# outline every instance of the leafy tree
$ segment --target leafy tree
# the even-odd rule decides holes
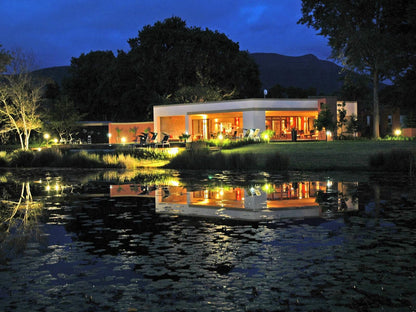
[[[360,131],[361,126],[356,115],[354,115],[354,114],[350,116],[350,118],[347,123],[347,130],[349,133],[353,133],[355,135],[359,131]]]
[[[327,37],[332,48],[332,57],[343,62],[344,66],[366,74],[372,79],[373,89],[373,136],[378,138],[380,134],[379,123],[379,81],[394,76],[408,68],[410,59],[414,56],[415,47],[413,39],[415,35],[415,5],[413,0],[371,0],[361,1],[341,0],[337,1],[331,0],[302,0],[302,17],[298,22],[320,31],[319,34]]]
[[[174,93],[173,97],[168,100],[172,103],[200,103],[210,101],[218,101],[222,100],[226,98],[232,98],[234,93],[234,89],[229,95],[221,94],[221,90],[216,90],[209,87],[199,86],[185,86]]]
[[[70,73],[71,77],[65,80],[63,85],[64,91],[77,106],[80,112],[84,115],[87,120],[117,120],[118,115],[121,110],[119,106],[119,96],[114,81],[117,77],[113,74],[115,73],[116,59],[112,51],[96,51],[81,55],[80,57],[71,59]]]
[[[15,51],[11,54],[12,58],[10,65],[10,74],[4,76],[4,78],[0,83],[0,115],[2,126],[1,133],[16,132],[19,138],[22,150],[28,150],[32,131],[40,129],[42,125],[39,111],[39,107],[42,97],[42,92],[45,82],[39,79],[35,80],[30,73],[31,60],[29,56],[25,55],[19,51]]]
[[[0,73],[3,73],[6,69],[7,65],[11,62],[11,57],[10,53],[3,49],[1,49],[2,45],[0,45]]]
[[[346,104],[344,101],[343,103],[339,104],[336,105],[338,106],[337,113],[338,111],[338,116],[337,125],[340,130],[340,138],[344,137],[343,136],[343,131],[348,122],[347,118],[346,117],[347,112],[345,108]]]
[[[195,27],[187,27],[185,22],[177,17],[173,17],[156,23],[152,26],[148,25],[138,32],[138,37],[128,40],[131,48],[130,55],[137,73],[136,82],[142,86],[147,97],[148,109],[151,110],[151,105],[158,102],[167,102],[178,99],[173,95],[183,88],[190,87],[197,89],[201,87],[207,90],[213,90],[225,98],[231,94],[233,98],[239,97],[241,98],[259,96],[260,86],[259,73],[256,65],[247,52],[239,51],[239,45],[217,31],[205,30]]]
[[[319,113],[318,114],[318,118],[314,120],[314,125],[317,130],[320,131],[324,129],[329,131],[333,131],[335,128],[336,124],[335,124],[333,115],[328,106],[321,103],[321,109]],[[327,139],[327,133],[326,135],[326,141]]]
[[[45,128],[50,131],[56,132],[59,136],[61,141],[68,142],[72,142],[74,133],[78,127],[78,123],[82,118],[82,116],[72,101],[66,96],[62,96],[53,100],[47,112],[47,116],[48,122],[45,123]]]

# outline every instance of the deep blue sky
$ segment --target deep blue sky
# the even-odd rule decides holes
[[[137,37],[138,33],[143,27],[176,15],[186,21],[188,26],[195,26],[225,33],[230,39],[240,44],[240,49],[252,52],[270,52],[293,56],[313,54],[322,59],[328,59],[330,52],[326,39],[317,35],[315,31],[297,23],[301,14],[301,0],[141,0],[0,0],[0,43],[6,50],[21,49],[26,53],[33,53],[39,68],[70,65],[71,57],[78,57],[82,53],[99,50],[113,50],[116,56],[117,50],[129,51],[128,38]]]

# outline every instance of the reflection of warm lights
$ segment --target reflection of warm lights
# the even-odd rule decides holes
[[[59,191],[60,187],[58,184],[55,184],[55,188],[54,186],[55,191]]]
[[[327,187],[330,188],[331,188],[333,184],[332,181],[328,180],[327,183]]]
[[[208,190],[204,190],[204,199],[209,199],[209,191]]]
[[[223,189],[220,189],[219,194],[221,197],[225,194],[224,193]]]
[[[45,188],[46,191],[50,191],[51,189],[50,185],[47,185]]]
[[[179,180],[178,180],[174,178],[169,178],[166,182],[167,185],[172,186],[178,186],[180,185]]]
[[[236,200],[238,201],[242,200],[241,195],[241,189],[237,188],[236,191]]]
[[[39,147],[38,149],[37,147],[37,151],[41,152],[39,151],[43,150]]]
[[[402,132],[401,131],[400,129],[396,129],[394,132],[394,133],[396,136],[400,136]]]

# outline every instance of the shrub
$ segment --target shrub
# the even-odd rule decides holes
[[[139,160],[135,158],[130,155],[126,155],[122,154],[115,155],[105,154],[107,155],[103,155],[103,163],[104,163],[106,167],[115,168],[136,169],[140,164]]]
[[[100,168],[104,167],[104,163],[100,160],[100,156],[96,154],[89,154],[89,153],[85,151],[82,151],[71,154],[67,154],[63,157],[63,161],[62,165],[63,167],[86,168]]]
[[[34,158],[34,153],[31,151],[18,150],[13,152],[10,156],[10,160],[9,165],[13,167],[30,167]]]
[[[152,148],[137,148],[133,149],[129,148],[130,149],[124,148],[118,148],[116,151],[118,155],[122,154],[126,155],[130,155],[135,158],[140,159],[162,160],[166,160],[171,158],[171,157],[168,152],[164,149]]]
[[[118,155],[109,154],[105,154],[104,156],[103,154],[102,160],[106,166],[106,167],[113,168],[122,168],[122,167],[119,162]]]
[[[62,153],[59,149],[53,148],[49,149],[44,149],[38,152],[34,152],[34,157],[32,162],[32,166],[37,167],[45,167],[60,166],[62,162],[63,157]]]
[[[414,175],[416,171],[416,155],[412,151],[406,150],[393,150],[389,152],[381,152],[371,156],[369,162],[370,168],[377,170],[393,172],[409,172],[409,174]]]
[[[223,149],[231,149],[248,145],[253,144],[264,143],[264,139],[262,143],[262,141],[255,140],[250,138],[246,139],[239,140],[235,140],[225,139],[223,140],[215,139],[207,141],[208,145],[211,146],[217,146],[222,148]]]
[[[5,151],[1,151],[0,154],[0,167],[7,167],[8,165],[7,157],[7,153]]]
[[[258,162],[256,155],[251,153],[242,153],[244,154],[236,153],[224,154],[220,152],[211,152],[207,149],[198,149],[196,150],[189,150],[180,154],[171,160],[167,167],[178,169],[191,169],[195,170],[200,169],[227,170],[245,170],[264,169],[264,165]],[[280,155],[276,155],[270,158],[269,163],[274,162],[273,166],[267,163],[265,168],[275,170],[283,170],[287,169],[288,163],[288,158]],[[276,165],[277,162],[280,165]]]

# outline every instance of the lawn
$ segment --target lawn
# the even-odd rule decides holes
[[[265,144],[259,144],[249,145],[230,150],[223,150],[223,153],[252,153],[258,156],[258,161],[263,162],[266,156],[277,152],[289,156],[289,170],[352,170],[359,171],[368,169],[369,161],[370,156],[380,152],[387,152],[393,150],[413,150],[416,154],[416,141],[340,141],[324,142],[321,141],[317,142],[280,142]]]

